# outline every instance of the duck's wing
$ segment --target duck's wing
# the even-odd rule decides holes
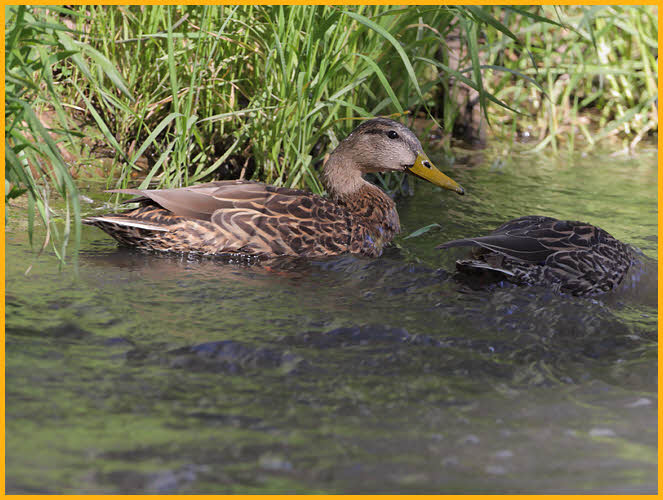
[[[220,181],[178,189],[148,190],[128,189],[113,191],[139,196],[127,202],[141,202],[146,205],[155,204],[169,211],[172,217],[178,224],[171,226],[180,230],[183,225],[188,231],[188,237],[192,245],[209,247],[209,252],[246,252],[258,254],[293,255],[321,255],[344,252],[350,241],[351,230],[348,213],[344,208],[320,196],[304,191],[278,187],[250,181]]]
[[[575,221],[563,221],[543,216],[526,216],[508,222],[500,226],[488,235],[455,240],[441,244],[437,248],[447,248],[463,246],[476,246],[528,264],[544,264],[547,259],[558,252],[567,252],[575,250],[583,251],[593,247],[597,244],[601,236],[606,235],[611,238],[606,232],[592,225]]]
[[[264,201],[267,197],[268,192],[266,188],[271,187],[264,184],[251,181],[218,181],[182,188],[149,190],[135,189],[121,189],[109,190],[108,192],[137,195],[137,196],[122,203],[148,203],[152,202],[170,211],[173,215],[210,221],[213,213],[219,209],[228,208],[232,203],[252,200],[257,203]],[[301,190],[301,194],[308,194]]]

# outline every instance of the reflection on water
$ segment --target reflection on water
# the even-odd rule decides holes
[[[498,169],[488,163],[456,168],[452,176],[469,189],[466,198],[454,197],[418,182],[416,197],[399,202],[404,235],[436,221],[442,228],[410,239],[402,239],[379,260],[348,256],[315,261],[284,259],[253,266],[211,258],[153,255],[115,247],[114,241],[94,228],[85,227],[78,274],[58,271],[53,255],[41,255],[26,278],[28,238],[9,223],[6,252],[6,488],[9,493],[246,493],[299,492],[489,493],[654,492],[657,484],[656,157],[635,162],[608,158],[545,159],[514,157]],[[519,288],[505,283],[475,291],[452,279],[453,262],[462,252],[434,250],[437,243],[490,230],[506,219],[531,213],[591,221],[642,250],[641,266],[618,292],[593,299],[561,296],[537,287]]]

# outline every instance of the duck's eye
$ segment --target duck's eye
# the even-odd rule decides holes
[[[387,136],[391,139],[397,139],[399,136],[397,132],[392,130],[391,130],[387,132]]]

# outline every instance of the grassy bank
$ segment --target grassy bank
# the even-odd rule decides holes
[[[625,6],[559,7],[547,6],[541,8],[541,15],[559,22],[561,26],[548,23],[533,23],[511,11],[503,21],[522,39],[524,48],[532,54],[535,65],[523,58],[519,48],[491,30],[486,30],[485,77],[489,88],[496,96],[530,115],[522,116],[497,111],[495,122],[507,129],[529,130],[539,149],[548,146],[556,149],[561,141],[573,149],[579,140],[581,147],[593,147],[605,139],[611,138],[612,146],[634,151],[638,143],[650,134],[657,132],[658,122],[657,100],[658,78],[657,66],[658,34],[657,8],[652,6]],[[523,79],[503,71],[495,72],[494,65],[517,70],[540,83],[545,97]]]
[[[89,178],[91,170],[80,165],[95,164],[100,151],[112,159],[102,173],[108,187],[121,187],[133,182],[142,186],[180,186],[211,179],[244,177],[322,192],[319,173],[325,154],[363,118],[384,114],[406,120],[416,116],[432,118],[447,132],[464,119],[491,123],[493,132],[512,138],[526,132],[538,138],[538,147],[559,147],[560,141],[575,148],[579,139],[591,144],[613,135],[629,147],[657,129],[657,21],[654,7],[561,7],[557,8],[333,6],[235,6],[129,7],[77,6],[70,9],[15,7],[6,8],[6,201],[28,190],[30,221],[37,212],[53,231],[57,231],[47,200],[55,192],[67,199],[64,232],[51,235],[62,257],[70,233],[77,234],[80,209],[72,174]],[[481,105],[481,112],[465,117],[467,99]],[[389,178],[381,178],[387,187],[393,187]]]

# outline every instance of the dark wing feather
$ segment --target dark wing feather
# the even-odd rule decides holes
[[[489,235],[452,241],[441,244],[436,248],[446,248],[462,246],[478,246],[524,262],[535,264],[543,264],[548,257],[560,251],[588,248],[594,247],[605,232],[589,224],[576,221],[567,221],[541,216],[526,216],[508,222],[500,226]]]
[[[534,263],[542,263],[552,254],[558,250],[553,246],[545,244],[545,238],[557,237],[549,229],[556,220],[548,217],[536,216],[528,216],[510,221],[500,226],[489,235],[485,236],[468,238],[446,242],[436,248],[446,248],[464,246],[478,246],[494,252],[525,262]]]
[[[547,225],[552,225],[559,220],[550,217],[542,216],[530,215],[511,220],[504,223],[491,232],[491,234],[504,233],[508,232],[511,233],[521,233],[524,231],[529,231],[535,228]]]

